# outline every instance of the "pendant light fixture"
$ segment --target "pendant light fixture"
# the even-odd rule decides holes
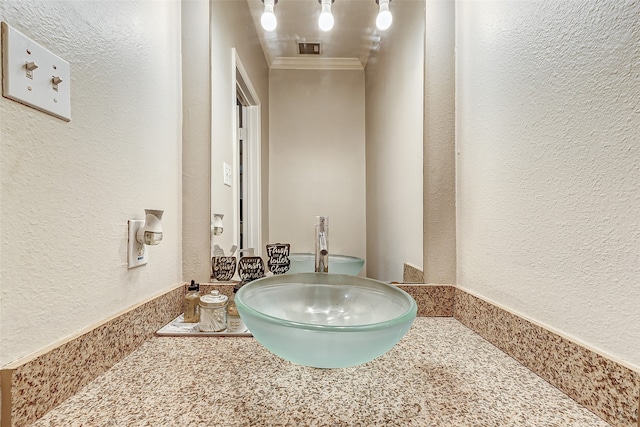
[[[391,26],[393,18],[391,13],[389,9],[389,4],[391,0],[375,0],[379,5],[379,12],[377,16],[376,23],[376,27],[380,30],[386,30]]]
[[[277,5],[278,0],[262,0],[265,6],[263,14],[261,16],[261,24],[263,28],[267,31],[273,31],[277,26],[277,20],[274,11],[274,7],[276,3]]]
[[[331,11],[331,5],[336,0],[318,0],[322,7],[320,15],[318,21],[319,28],[323,31],[329,31],[333,28],[334,24],[334,18]]]

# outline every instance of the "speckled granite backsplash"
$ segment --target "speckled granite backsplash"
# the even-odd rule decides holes
[[[400,284],[399,286],[413,296],[418,304],[418,317],[453,317],[474,331],[612,425],[626,427],[640,427],[638,419],[640,386],[640,374],[495,306],[450,285],[418,285]],[[16,362],[2,369],[2,406],[1,427],[28,425],[74,394],[149,339],[153,333],[180,313],[186,286],[182,285],[172,291],[102,324],[92,330],[37,357]],[[201,284],[202,291],[207,292],[215,288],[230,296],[233,284]]]
[[[0,422],[2,427],[12,427],[29,425],[92,381],[145,342],[161,327],[181,313],[185,287],[181,285],[175,289],[136,307],[114,318],[75,338],[65,342],[45,353],[32,358],[26,358],[3,367],[0,373],[2,377],[2,404]]]
[[[424,275],[422,270],[410,264],[406,263],[403,266],[403,283],[418,284],[422,284],[424,281]]]
[[[457,288],[455,294],[454,317],[541,377],[613,425],[634,427],[639,424],[640,374],[520,317]]]

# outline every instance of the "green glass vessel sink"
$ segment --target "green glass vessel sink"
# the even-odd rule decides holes
[[[328,268],[330,273],[337,274],[358,275],[364,264],[364,259],[358,257],[333,254],[329,254]],[[315,272],[315,254],[311,253],[293,253],[289,255],[290,263],[290,268],[288,273],[296,273]]]
[[[356,276],[321,273],[300,273],[271,276],[253,281],[243,286],[237,293],[235,299],[240,315],[257,341],[273,353],[287,360],[302,365],[321,368],[340,368],[358,365],[374,359],[388,352],[408,331],[416,317],[417,305],[411,296],[396,286],[375,280]]]

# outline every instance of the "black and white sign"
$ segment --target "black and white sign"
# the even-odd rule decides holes
[[[265,267],[262,258],[257,256],[251,257],[243,257],[239,259],[238,266],[238,271],[241,281],[248,282],[265,276]]]
[[[236,268],[236,257],[227,256],[212,257],[213,275],[215,280],[222,281],[227,281],[231,280],[235,272]]]
[[[289,257],[290,251],[290,244],[283,244],[278,243],[274,244],[267,244],[266,247],[268,259],[267,264],[268,268],[274,275],[286,273],[290,267],[290,261]]]

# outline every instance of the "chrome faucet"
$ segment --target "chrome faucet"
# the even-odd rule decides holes
[[[315,272],[321,272],[328,273],[328,245],[329,223],[328,217],[316,216],[315,223]]]

